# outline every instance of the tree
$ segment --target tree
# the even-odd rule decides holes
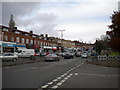
[[[120,52],[120,12],[114,12],[114,14],[112,14],[111,20],[112,24],[110,26],[109,24],[109,29],[111,29],[111,31],[107,31],[106,34],[109,35],[110,38],[109,41],[110,39],[109,43],[108,43],[113,50]]]
[[[15,21],[12,19],[14,18],[12,14],[11,14],[10,18],[9,25],[10,28],[14,28],[15,26]]]
[[[103,49],[103,45],[100,40],[96,40],[95,44],[93,45],[95,45],[94,48],[96,52],[100,55],[100,54]]]

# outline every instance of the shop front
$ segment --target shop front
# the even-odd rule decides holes
[[[27,44],[26,43],[26,48],[29,49],[34,49],[35,51],[35,53],[39,53],[40,51],[40,45]]]
[[[15,47],[16,43],[7,42],[3,42],[2,45],[3,53],[9,52],[14,53],[15,49]]]
[[[35,54],[36,53],[40,53],[40,46],[38,45],[34,45]]]

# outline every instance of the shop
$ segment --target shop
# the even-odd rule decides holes
[[[26,48],[29,49],[34,49],[35,51],[35,53],[39,53],[40,51],[40,45],[27,44],[26,43]]]
[[[34,45],[34,47],[35,53],[39,53],[40,51],[40,46],[38,45]]]
[[[3,53],[8,52],[14,53],[15,49],[15,47],[16,43],[7,42],[3,42],[2,45],[3,49]]]

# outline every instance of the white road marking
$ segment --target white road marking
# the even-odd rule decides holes
[[[62,85],[62,83],[57,83],[57,87],[58,86]]]
[[[51,88],[55,89],[59,87],[58,86],[54,86]]]
[[[70,74],[71,77],[73,74]]]
[[[61,77],[64,77],[66,75],[61,75]]]
[[[56,79],[61,79],[63,77],[59,77]]]
[[[53,82],[49,82],[48,85],[54,84],[53,83]]]
[[[75,75],[78,75],[78,73],[75,73]]]
[[[65,73],[64,76],[68,74],[66,73]]]
[[[40,88],[47,88],[48,86],[49,85],[45,85]]]
[[[30,69],[35,69],[39,67],[33,67]]]
[[[79,73],[85,75],[89,75],[100,76],[105,76],[107,75],[96,74],[84,73]]]
[[[61,80],[60,82],[62,83],[66,81],[67,80]]]
[[[80,66],[85,63],[84,62],[77,66],[67,71],[67,73],[65,73],[59,77],[57,77],[58,78],[53,80],[53,82],[49,82],[49,83],[47,83],[47,85],[45,85],[40,88],[47,88],[50,85],[62,78],[62,77],[66,76],[64,79],[59,82],[56,85],[52,87],[54,89],[58,88],[58,86],[62,85],[62,83],[64,83],[66,80],[71,77],[73,74],[70,74],[68,75],[69,72],[70,72],[76,68]],[[37,68],[37,67],[33,67],[33,69]],[[75,75],[78,75],[78,73],[75,73]],[[52,65],[52,66],[55,66],[55,65]],[[81,74],[83,74],[82,72]],[[66,63],[65,63],[66,64]],[[66,75],[67,75],[67,76]]]
[[[11,68],[9,67],[3,67],[6,68]]]
[[[58,79],[54,79],[53,82],[59,81],[58,80]]]
[[[70,76],[70,75],[66,77],[68,78],[72,76]]]
[[[64,80],[67,80],[69,78],[65,77]]]

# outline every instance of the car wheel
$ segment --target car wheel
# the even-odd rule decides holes
[[[14,62],[18,60],[16,59],[15,57],[13,60]]]

